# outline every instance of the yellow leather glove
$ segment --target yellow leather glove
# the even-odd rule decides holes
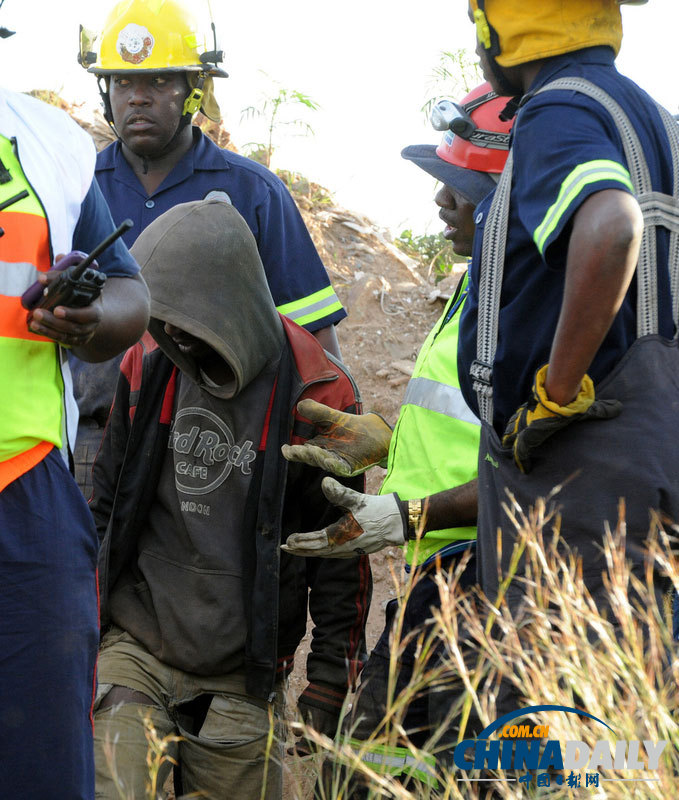
[[[623,405],[617,400],[596,400],[593,382],[589,376],[585,375],[582,381],[580,390],[576,398],[566,406],[561,406],[548,399],[544,385],[548,368],[546,363],[536,373],[531,398],[516,411],[507,424],[502,441],[503,446],[513,449],[514,460],[521,472],[528,473],[532,467],[531,453],[553,434],[574,422],[588,419],[597,420],[610,419],[619,416]]]
[[[298,404],[297,410],[300,415],[313,423],[315,428],[315,436],[300,445],[282,445],[282,453],[287,460],[305,463],[342,477],[353,477],[376,465],[385,465],[388,453],[392,430],[382,417],[373,412],[361,415],[342,412],[310,399],[305,399]]]

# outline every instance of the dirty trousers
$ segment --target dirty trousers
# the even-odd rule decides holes
[[[96,798],[119,800],[121,795],[116,786],[116,780],[126,797],[146,798],[145,785],[150,780],[146,759],[149,742],[145,731],[144,718],[152,723],[157,741],[169,737],[182,737],[169,743],[167,754],[180,764],[182,790],[210,800],[263,797],[267,800],[279,800],[282,794],[282,749],[285,734],[282,684],[276,686],[276,700],[270,704],[245,693],[245,672],[241,670],[223,676],[209,677],[191,674],[162,663],[126,632],[115,626],[103,637],[98,664],[99,686],[95,708],[95,740]],[[152,706],[134,702],[98,708],[113,686],[122,686],[144,694],[153,701]],[[173,766],[166,761],[161,767],[158,782],[159,791]],[[266,792],[260,795],[265,782]]]

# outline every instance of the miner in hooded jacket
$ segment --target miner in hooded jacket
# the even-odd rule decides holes
[[[125,356],[102,448],[95,464],[92,508],[102,542],[99,569],[104,634],[99,662],[99,688],[95,710],[98,797],[117,797],[105,743],[117,737],[116,768],[125,785],[142,795],[147,775],[143,715],[148,715],[160,736],[180,735],[170,746],[180,766],[183,791],[200,791],[210,797],[259,796],[263,781],[271,798],[281,795],[282,683],[306,628],[308,606],[315,625],[307,665],[308,684],[299,701],[300,710],[318,729],[333,734],[345,694],[364,658],[364,625],[370,597],[370,573],[366,555],[350,559],[298,559],[278,549],[292,531],[322,527],[339,515],[321,493],[322,472],[283,460],[281,444],[302,442],[313,427],[294,411],[299,400],[307,397],[343,410],[359,410],[359,395],[349,375],[308,332],[276,312],[252,234],[236,209],[219,199],[177,205],[143,231],[133,248],[150,288],[152,307],[148,334]],[[266,750],[271,724],[276,732],[276,745]]]

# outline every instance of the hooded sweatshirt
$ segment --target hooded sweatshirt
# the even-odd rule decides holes
[[[177,205],[144,229],[132,250],[151,292],[151,332],[161,349],[178,368],[172,423],[168,447],[150,510],[138,539],[136,560],[125,569],[110,593],[111,619],[129,632],[164,663],[199,674],[220,675],[242,665],[246,633],[246,615],[242,584],[245,535],[243,520],[258,444],[286,336],[269,290],[254,238],[245,222],[233,206],[217,199]],[[229,378],[221,385],[164,332],[166,322],[207,343],[227,365]]]

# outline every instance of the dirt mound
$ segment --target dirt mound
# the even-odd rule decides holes
[[[379,228],[366,218],[336,207],[318,207],[306,210],[302,205],[302,214],[335,288],[349,315],[337,328],[344,359],[359,384],[366,409],[378,410],[391,424],[395,422],[405,386],[411,374],[416,356],[426,336],[442,311],[442,304],[435,297],[446,298],[459,278],[460,272],[437,288],[432,276],[427,276],[425,268],[396,248],[386,231]]]

